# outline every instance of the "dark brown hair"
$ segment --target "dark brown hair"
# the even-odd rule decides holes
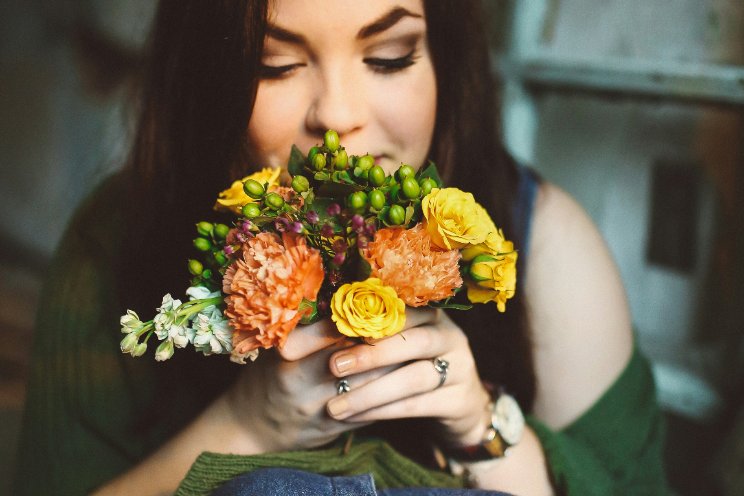
[[[190,256],[194,223],[208,215],[217,192],[258,164],[251,163],[246,131],[255,98],[268,8],[267,0],[162,0],[156,17],[140,98],[140,118],[127,172],[130,188],[126,206],[128,215],[119,280],[123,307],[149,309],[167,292],[186,282],[185,260]],[[430,154],[449,183],[473,192],[482,201],[507,234],[513,231],[512,209],[517,189],[518,171],[501,145],[496,130],[497,112],[482,15],[479,0],[424,0],[430,45],[438,86],[437,118]],[[517,296],[503,316],[495,312],[495,305],[455,316],[470,335],[476,359],[484,377],[510,388],[528,410],[533,402],[535,388],[530,345],[524,308]]]

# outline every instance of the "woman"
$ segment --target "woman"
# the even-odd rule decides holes
[[[600,236],[580,208],[565,193],[518,168],[495,141],[495,115],[486,46],[476,2],[431,0],[318,1],[296,0],[208,2],[163,0],[156,21],[138,131],[129,169],[106,185],[80,210],[59,253],[40,315],[17,487],[20,495],[52,486],[58,494],[76,494],[98,487],[98,494],[156,494],[174,490],[198,455],[204,451],[253,455],[321,447],[356,429],[361,440],[373,429],[394,442],[402,432],[415,433],[395,446],[423,464],[431,443],[467,468],[471,485],[521,494],[602,494],[623,489],[634,494],[659,494],[664,486],[659,457],[659,421],[647,366],[634,350],[628,310],[619,277]],[[452,316],[431,310],[408,311],[406,338],[353,346],[336,338],[329,320],[295,330],[279,357],[267,353],[245,368],[183,352],[165,365],[118,355],[116,318],[123,308],[146,308],[182,278],[194,221],[207,213],[216,192],[255,166],[283,166],[294,143],[304,150],[320,142],[326,129],[335,129],[351,154],[371,153],[388,172],[404,161],[419,168],[428,158],[440,165],[448,184],[473,192],[520,248],[519,293],[503,316],[490,307]],[[491,425],[491,404],[502,397],[487,383],[508,390],[531,419],[507,458],[491,449],[488,459],[469,460],[489,436],[509,441]],[[40,459],[49,465],[40,479],[30,467]],[[347,378],[350,391],[337,395],[339,378]],[[605,426],[597,418],[610,413]],[[344,471],[317,467],[320,472]]]

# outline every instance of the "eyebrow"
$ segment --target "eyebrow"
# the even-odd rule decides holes
[[[422,18],[422,15],[414,13],[402,7],[395,7],[375,21],[361,28],[355,37],[359,40],[364,40],[389,29],[405,17]],[[306,39],[302,35],[270,23],[267,27],[267,35],[277,40],[299,45],[306,45]]]
[[[357,39],[360,40],[368,38],[385,31],[393,26],[405,17],[422,18],[422,16],[409,11],[402,7],[395,7],[377,20],[362,28],[357,35]]]

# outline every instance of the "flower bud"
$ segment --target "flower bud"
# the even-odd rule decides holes
[[[396,204],[391,206],[388,215],[388,220],[390,224],[397,225],[402,225],[405,221],[405,209],[401,206]]]
[[[348,164],[348,155],[345,149],[341,148],[333,158],[333,164],[335,169],[341,171],[346,169]]]
[[[174,345],[172,340],[168,339],[160,344],[156,350],[155,360],[160,361],[164,361],[169,359],[173,356],[174,352]]]
[[[382,186],[386,178],[385,172],[382,167],[378,165],[375,165],[369,169],[368,177],[369,183],[376,187]]]
[[[349,195],[348,199],[348,203],[349,207],[355,210],[360,210],[366,207],[367,201],[367,195],[362,191],[358,191]]]
[[[356,165],[364,171],[370,170],[375,164],[374,157],[368,154],[359,158],[359,159]]]
[[[317,212],[313,210],[311,210],[307,212],[305,217],[306,217],[307,222],[311,224],[312,225],[317,224],[319,221],[319,216]]]
[[[351,219],[351,223],[352,229],[358,233],[359,233],[363,230],[364,226],[364,219],[361,215],[357,214],[354,214]]]
[[[138,343],[139,336],[135,332],[131,332],[122,339],[120,343],[120,348],[123,353],[132,353]]]
[[[212,275],[212,271],[209,269],[205,269],[202,273],[201,275],[204,280],[210,279]]]
[[[324,144],[328,150],[332,153],[338,150],[340,142],[339,137],[336,131],[332,130],[327,130],[324,136]]]
[[[305,176],[301,175],[295,175],[292,180],[291,186],[296,192],[300,193],[305,192],[309,190],[309,181]]]
[[[199,276],[202,272],[203,271],[203,267],[202,263],[197,260],[191,259],[189,260],[188,261],[188,269],[191,274],[195,276]]]
[[[386,200],[384,193],[381,191],[376,189],[369,192],[369,201],[371,207],[377,210],[381,210],[385,206]]]
[[[147,348],[147,344],[143,342],[136,345],[130,354],[134,357],[139,357],[143,355],[146,352]]]
[[[428,195],[435,186],[436,188],[436,183],[433,179],[429,178],[423,178],[419,183],[421,190],[421,195],[424,196]]]
[[[257,217],[261,214],[261,210],[259,206],[255,203],[248,203],[242,207],[242,214],[247,218],[253,218]]]
[[[279,210],[284,206],[285,202],[281,195],[272,192],[267,194],[265,198],[265,202],[268,207],[274,210]]]
[[[320,151],[319,147],[315,146],[312,146],[308,152],[308,163],[312,165],[314,163],[314,159],[317,154],[321,152]]]
[[[415,173],[414,169],[409,165],[405,164],[402,164],[399,168],[396,173],[399,180],[399,181],[403,181],[406,178],[414,175]]]
[[[248,179],[243,183],[243,187],[245,194],[254,199],[260,199],[264,196],[265,192],[263,185],[257,181],[252,179]]]
[[[277,231],[281,233],[286,232],[289,226],[289,220],[283,217],[277,217],[274,222],[274,226]]]
[[[204,252],[209,251],[212,247],[212,245],[210,241],[205,238],[200,237],[195,239],[194,239],[193,243],[196,249]]]
[[[213,224],[208,222],[203,221],[198,223],[197,223],[196,227],[199,234],[203,236],[209,236],[212,234],[213,228]]]
[[[468,274],[474,281],[479,282],[485,281],[493,279],[493,267],[490,265],[497,260],[488,254],[480,254],[473,258],[468,269]]]
[[[401,186],[401,190],[405,198],[411,199],[415,199],[419,197],[420,187],[417,181],[411,175],[402,180]]]
[[[230,227],[224,224],[219,223],[214,226],[214,234],[218,239],[223,240],[227,237],[228,233],[229,233]]]
[[[311,162],[313,169],[317,171],[321,171],[325,168],[326,164],[326,158],[324,154],[322,153],[317,153],[313,158],[312,162]]]
[[[213,253],[213,256],[216,262],[220,265],[224,265],[227,261],[227,259],[223,251],[218,251]]]
[[[326,213],[330,216],[336,216],[340,214],[341,212],[341,208],[339,204],[337,203],[331,203],[327,208]]]
[[[329,224],[324,224],[321,229],[321,235],[327,238],[331,238],[333,236],[334,232],[333,227]]]
[[[340,252],[335,255],[332,261],[334,264],[339,266],[344,263],[346,256],[345,252]]]

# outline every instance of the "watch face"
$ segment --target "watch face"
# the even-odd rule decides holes
[[[507,444],[512,445],[517,444],[520,440],[524,429],[525,423],[524,417],[518,404],[514,398],[503,393],[496,401],[492,415],[492,419],[493,425]]]

